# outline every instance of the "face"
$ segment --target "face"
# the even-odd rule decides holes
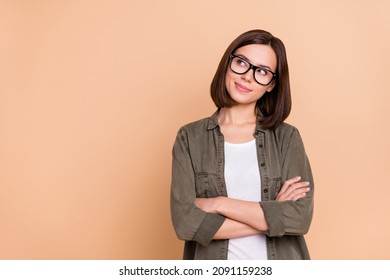
[[[255,105],[258,99],[260,99],[267,91],[270,92],[273,88],[275,84],[274,79],[269,85],[265,86],[260,84],[255,81],[254,76],[253,69],[243,74],[236,74],[228,67],[226,75],[226,87],[229,94],[233,100],[242,105]],[[276,73],[277,61],[276,55],[272,48],[268,45],[258,44],[252,44],[241,47],[232,54],[242,58],[255,66],[260,66],[273,72]]]

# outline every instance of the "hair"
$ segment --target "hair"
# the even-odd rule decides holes
[[[211,84],[210,90],[212,99],[218,108],[231,107],[237,104],[230,96],[227,91],[225,82],[230,60],[229,56],[241,47],[252,44],[260,44],[269,45],[274,51],[276,55],[277,61],[276,77],[274,81],[275,84],[271,92],[267,92],[257,101],[256,106],[262,113],[260,124],[265,128],[275,128],[283,122],[289,116],[291,109],[291,97],[287,57],[285,47],[282,41],[268,32],[263,30],[251,30],[240,35],[229,45],[221,59]]]

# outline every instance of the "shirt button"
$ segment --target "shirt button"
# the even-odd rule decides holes
[[[260,148],[263,148],[263,144],[261,142],[259,145]]]
[[[263,191],[264,193],[268,193],[268,189],[266,187]]]
[[[261,167],[264,167],[266,165],[264,164],[266,163],[262,162],[260,163]]]

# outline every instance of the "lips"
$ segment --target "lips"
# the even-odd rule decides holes
[[[244,86],[243,85],[236,82],[235,81],[235,86],[238,90],[242,92],[247,93],[251,92],[251,89],[248,88]]]

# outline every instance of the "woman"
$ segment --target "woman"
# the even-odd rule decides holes
[[[172,181],[171,192],[171,214],[174,227],[178,238],[185,241],[184,259],[310,259],[303,235],[307,233],[311,222],[313,209],[313,179],[309,163],[298,130],[284,121],[290,113],[291,100],[288,68],[285,47],[281,41],[268,32],[261,30],[252,30],[241,35],[230,44],[221,60],[211,85],[211,96],[218,109],[212,116],[186,125],[179,130],[173,149]]]

